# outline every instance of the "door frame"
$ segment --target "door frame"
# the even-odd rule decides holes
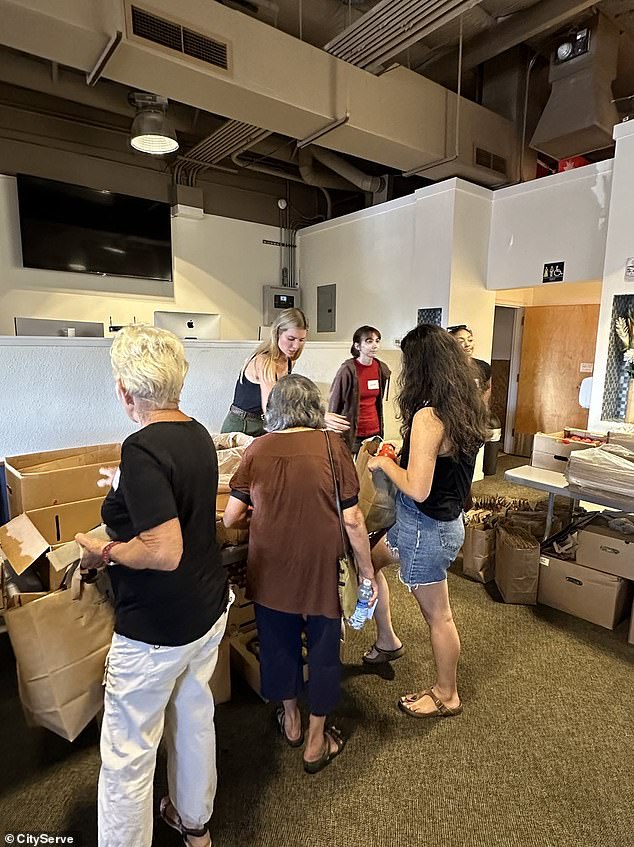
[[[496,304],[514,310],[514,315],[509,376],[509,384],[507,397],[506,418],[504,437],[504,452],[508,454],[514,454],[514,437],[520,370],[522,341],[525,311],[524,306],[506,306],[502,304]]]

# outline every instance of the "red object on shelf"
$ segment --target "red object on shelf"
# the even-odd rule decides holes
[[[591,163],[584,156],[573,156],[571,157],[565,158],[559,161],[558,166],[558,172],[563,172],[582,167]]]

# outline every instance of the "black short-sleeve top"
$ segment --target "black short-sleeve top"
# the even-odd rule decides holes
[[[178,567],[174,571],[138,570],[114,564],[109,569],[115,596],[115,632],[132,639],[159,646],[177,646],[191,643],[204,635],[223,613],[227,602],[227,581],[215,535],[215,504],[218,481],[217,455],[211,438],[204,426],[193,420],[151,423],[130,436],[123,442],[118,486],[111,489],[102,506],[102,518],[113,538],[124,542],[174,518],[179,519],[183,541],[183,554]]]

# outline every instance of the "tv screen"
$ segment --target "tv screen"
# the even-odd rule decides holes
[[[172,281],[170,204],[18,174],[17,178],[23,265],[31,268],[143,278]]]

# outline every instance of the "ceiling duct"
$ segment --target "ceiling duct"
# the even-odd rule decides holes
[[[551,94],[530,143],[531,147],[556,159],[579,155],[610,146],[612,142],[613,127],[618,121],[617,111],[612,101],[611,83],[616,78],[619,36],[617,28],[600,13],[589,26],[561,39],[551,57],[549,79],[552,85]]]
[[[325,51],[342,60],[373,73],[380,71],[386,62],[426,36],[478,4],[481,0],[382,0],[339,35],[326,44]]]

